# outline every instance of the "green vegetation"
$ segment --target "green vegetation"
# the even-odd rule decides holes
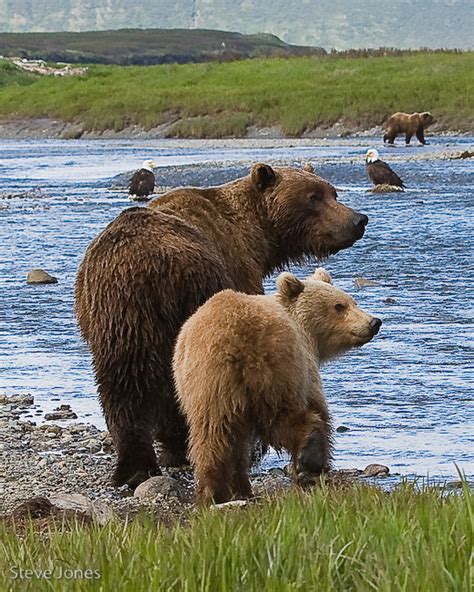
[[[239,33],[213,30],[163,29],[122,29],[118,30],[80,32],[28,33],[0,33],[0,50],[4,56],[59,62],[131,65],[147,65],[167,63],[180,63],[214,61],[228,61],[245,58],[325,54],[324,50],[319,48],[288,45],[274,35],[243,35]]]
[[[140,592],[147,590],[201,592],[301,591],[336,592],[470,592],[473,581],[474,494],[466,487],[458,495],[432,489],[416,492],[412,486],[402,485],[389,494],[374,487],[360,485],[341,490],[323,488],[309,493],[294,493],[242,509],[219,511],[213,509],[190,515],[189,522],[166,527],[144,517],[129,523],[114,522],[102,527],[73,527],[71,531],[53,530],[39,534],[32,529],[19,537],[9,529],[0,526],[0,589],[16,591],[73,590],[83,592],[90,590]],[[51,569],[56,576],[63,569],[100,570],[101,579],[51,580],[10,580],[21,569]]]
[[[17,68],[11,63],[5,60],[0,60],[0,88],[9,85],[25,85],[33,83],[37,78],[37,77],[31,74],[22,71]]]
[[[237,62],[136,67],[92,66],[88,76],[81,78],[41,78],[27,88],[5,87],[0,90],[0,117],[45,117],[60,118],[81,125],[84,130],[120,130],[130,125],[138,125],[148,129],[160,124],[186,120],[170,130],[171,135],[197,135],[202,128],[205,136],[222,137],[231,133],[243,136],[246,125],[269,126],[280,125],[285,134],[295,137],[320,125],[330,125],[340,120],[360,128],[381,124],[392,112],[430,110],[446,129],[470,130],[474,121],[474,76],[474,52],[464,53],[420,53],[395,57],[389,56],[369,58],[336,57],[246,60]],[[192,118],[198,118],[192,130]]]

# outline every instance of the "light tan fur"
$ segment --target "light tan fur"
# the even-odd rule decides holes
[[[411,114],[401,112],[397,112],[390,117],[386,124],[386,133],[384,136],[384,142],[388,141],[389,144],[393,144],[398,134],[404,134],[406,144],[408,145],[413,135],[415,135],[421,144],[425,144],[424,134],[424,130],[435,121],[430,112],[424,112],[420,113],[416,112]]]
[[[375,333],[373,317],[361,310],[350,296],[333,286],[329,274],[321,268],[303,282],[290,273],[282,273],[277,280],[277,294],[270,296],[252,296],[226,289],[212,297],[184,324],[177,341],[173,364],[178,398],[190,428],[189,453],[198,483],[198,497],[201,503],[223,502],[234,497],[249,497],[251,493],[248,471],[249,448],[256,437],[278,450],[285,449],[291,454],[297,472],[321,473],[329,468],[331,455],[331,431],[330,420],[318,369],[320,364],[353,347],[361,346],[372,338]]]

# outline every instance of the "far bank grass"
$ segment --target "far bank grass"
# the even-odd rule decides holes
[[[286,135],[297,136],[320,125],[330,125],[340,120],[362,128],[380,124],[393,112],[431,110],[446,128],[468,131],[474,122],[474,52],[464,53],[421,53],[410,55],[365,58],[357,57],[310,57],[283,59],[260,59],[237,62],[139,67],[93,66],[86,78],[42,78],[27,87],[7,86],[0,89],[0,117],[51,117],[77,123],[85,130],[120,130],[130,125],[138,125],[148,129],[165,122],[178,121],[172,134],[190,137],[222,137],[228,135],[244,135],[248,125],[265,126],[280,125]]]
[[[250,592],[304,591],[308,592],[471,592],[473,582],[473,528],[474,494],[466,488],[462,493],[449,495],[434,489],[417,492],[410,486],[403,486],[388,494],[373,487],[357,486],[341,491],[325,489],[293,494],[245,508],[224,511],[214,509],[193,513],[188,524],[164,527],[145,517],[128,524],[114,522],[102,527],[74,527],[71,532],[52,532],[40,535],[32,530],[20,538],[0,526],[0,590],[43,592],[47,590],[103,591]],[[21,569],[51,569],[55,575],[64,569],[81,570],[99,570],[101,579],[83,580],[10,579]]]

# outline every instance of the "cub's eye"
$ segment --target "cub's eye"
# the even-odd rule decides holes
[[[335,310],[339,313],[343,312],[345,310],[346,306],[344,304],[338,303],[335,306]]]
[[[315,193],[311,193],[309,196],[309,200],[311,204],[313,204],[319,201],[320,197],[319,194]]]

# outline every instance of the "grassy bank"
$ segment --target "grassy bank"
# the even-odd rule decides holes
[[[20,85],[24,85],[31,84],[38,79],[33,75],[22,71],[17,68],[11,63],[5,60],[0,60],[0,89],[5,86]]]
[[[42,78],[25,88],[7,86],[0,89],[0,118],[52,117],[79,124],[85,131],[120,130],[134,124],[148,129],[163,123],[177,122],[167,130],[169,135],[188,137],[208,137],[243,136],[248,125],[267,126],[279,125],[287,136],[297,136],[318,126],[329,125],[341,120],[362,128],[381,124],[388,115],[399,110],[410,112],[422,110],[431,110],[447,129],[470,130],[474,121],[474,78],[474,53],[423,53],[394,57],[358,58],[336,57],[254,60],[224,63],[128,67],[102,66],[92,67],[86,78]]]
[[[103,527],[75,528],[70,532],[56,531],[40,535],[31,530],[21,539],[7,529],[0,532],[0,589],[5,590],[78,590],[126,590],[130,592],[148,590],[203,592],[303,591],[462,592],[471,590],[473,571],[473,493],[466,490],[458,495],[447,495],[435,489],[416,493],[410,486],[402,486],[389,495],[373,487],[357,486],[343,491],[322,489],[304,495],[296,493],[254,506],[230,511],[207,510],[190,516],[190,523],[165,527],[145,518],[126,524],[115,522]],[[57,577],[65,569],[99,570],[101,579],[82,579],[54,581],[35,578],[30,580],[10,579],[21,569],[51,569]]]

